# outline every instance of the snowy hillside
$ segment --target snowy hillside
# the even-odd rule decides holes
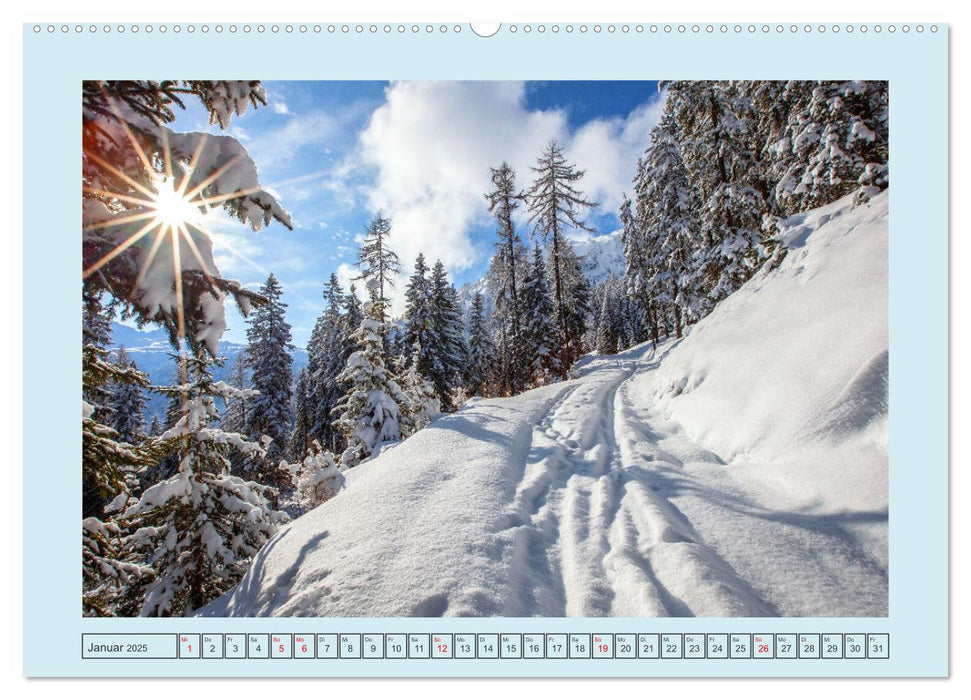
[[[854,210],[847,199],[790,220],[786,235],[791,251],[776,270],[758,274],[680,341],[640,346],[611,357],[582,359],[578,378],[506,399],[476,400],[347,473],[346,490],[288,526],[261,550],[242,582],[199,613],[214,616],[882,616],[888,613],[887,533],[887,193]]]

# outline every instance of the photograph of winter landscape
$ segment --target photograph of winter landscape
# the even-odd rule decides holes
[[[86,81],[82,87],[82,447],[81,461],[82,611],[84,616],[531,617],[882,617],[888,615],[888,84],[874,81],[304,82],[176,81]]]

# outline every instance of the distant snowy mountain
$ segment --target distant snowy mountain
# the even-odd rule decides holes
[[[503,399],[476,399],[346,473],[346,490],[282,529],[256,556],[241,583],[198,613],[204,616],[300,616],[330,618],[358,616],[881,617],[888,615],[888,196],[886,192],[855,208],[850,197],[787,220],[783,234],[790,251],[776,268],[758,273],[679,340],[641,345],[614,356],[587,355],[577,366],[577,378]]]
[[[173,351],[167,331],[159,328],[140,329],[113,321],[112,326],[112,349],[123,347],[141,371],[146,372],[153,385],[171,385],[177,382],[177,370],[175,362],[171,355]],[[219,341],[219,356],[226,359],[223,367],[213,366],[213,376],[217,381],[226,379],[230,368],[237,355],[245,350],[246,345],[225,341]],[[145,418],[146,422],[150,422],[153,415],[163,418],[167,402],[166,397],[150,392],[148,399]],[[307,364],[307,355],[303,349],[295,349],[293,353],[293,370],[295,374]]]
[[[581,267],[591,285],[601,284],[611,274],[618,277],[623,276],[626,264],[621,237],[622,231],[618,230],[611,233],[598,235],[587,233],[574,234],[570,239],[570,243],[581,260]],[[460,306],[467,315],[475,294],[480,291],[484,296],[486,313],[491,315],[492,301],[485,278],[462,285],[458,290]]]
[[[623,276],[626,264],[621,236],[623,231],[618,230],[608,234],[597,235],[586,233],[573,235],[570,241],[576,253],[581,259],[581,266],[588,280],[594,285],[602,283],[611,274],[617,277]]]

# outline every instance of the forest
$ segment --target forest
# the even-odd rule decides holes
[[[394,212],[373,211],[360,239],[355,282],[343,288],[336,273],[321,282],[320,312],[306,347],[308,367],[294,372],[292,335],[280,281],[271,273],[257,290],[220,276],[213,261],[213,241],[197,212],[216,207],[253,229],[294,225],[286,208],[259,183],[257,165],[234,136],[174,132],[170,126],[187,100],[199,100],[222,131],[249,109],[265,109],[269,99],[259,81],[91,81],[82,90],[82,604],[86,616],[191,616],[240,582],[255,555],[282,526],[340,496],[349,472],[477,397],[509,397],[576,378],[577,363],[589,355],[612,356],[640,345],[680,338],[759,272],[778,267],[788,252],[782,232],[791,218],[848,196],[860,207],[889,187],[888,85],[877,81],[663,81],[664,112],[644,148],[619,213],[626,267],[598,283],[587,279],[570,237],[579,230],[597,234],[588,217],[600,205],[584,194],[584,164],[570,162],[561,143],[551,140],[527,173],[500,161],[490,169],[491,189],[481,194],[494,220],[495,240],[484,283],[465,305],[444,264],[422,256],[403,262],[395,252]],[[111,324],[114,319],[168,330],[178,383],[154,386],[124,349],[112,347]],[[213,380],[227,302],[236,303],[247,319],[247,350],[236,358],[225,381]],[[167,397],[166,415],[146,420],[145,406],[150,393]],[[402,315],[392,312],[395,299],[404,299]]]

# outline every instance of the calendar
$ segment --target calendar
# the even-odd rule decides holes
[[[24,271],[24,667],[28,676],[940,676],[947,667],[948,24],[920,22],[249,22],[36,21],[23,25]]]

